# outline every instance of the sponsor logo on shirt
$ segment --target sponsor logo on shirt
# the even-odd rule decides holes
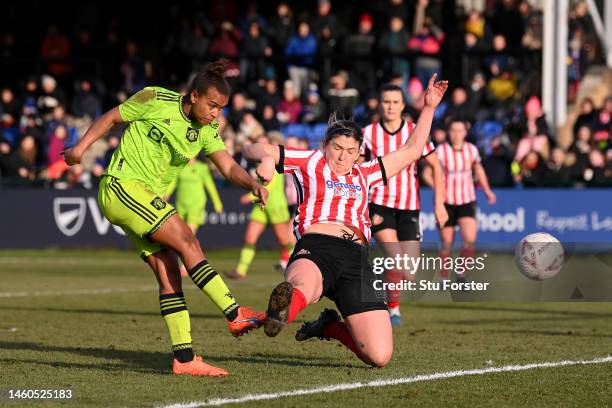
[[[150,139],[156,142],[160,142],[163,136],[163,132],[161,130],[154,126],[152,126],[147,135]]]
[[[338,181],[326,180],[326,187],[334,190],[332,195],[336,196],[348,198],[361,199],[363,198],[362,192],[362,188],[360,185],[343,183]]]

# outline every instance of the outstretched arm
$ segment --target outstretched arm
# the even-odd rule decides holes
[[[120,115],[118,106],[101,115],[94,123],[93,123],[80,140],[74,147],[67,149],[63,152],[65,160],[68,165],[72,165],[80,163],[83,153],[96,141],[104,136],[112,126],[124,122]]]
[[[491,189],[488,182],[488,177],[487,177],[483,167],[481,163],[474,163],[474,170],[479,182],[482,186],[484,192],[490,205],[495,204],[496,200],[496,196]]]
[[[422,156],[423,149],[429,137],[435,109],[439,104],[448,86],[448,81],[441,81],[435,82],[436,73],[430,79],[427,90],[424,96],[425,101],[425,105],[420,115],[413,133],[406,143],[402,145],[399,149],[387,155],[382,158],[386,173],[387,178],[391,178],[407,167]]]
[[[266,203],[268,195],[268,191],[261,185],[254,180],[229,154],[226,150],[220,150],[213,153],[208,156],[227,180],[235,185],[252,191],[253,194],[261,200],[262,207],[264,207]]]
[[[431,153],[425,159],[432,169],[433,181],[432,185],[434,193],[434,209],[436,220],[440,226],[444,226],[448,220],[448,215],[444,205],[445,199],[445,193],[443,173],[441,165],[435,152]]]
[[[256,161],[260,162],[256,172],[258,176],[264,184],[269,183],[274,175],[275,169],[280,160],[280,151],[278,146],[268,144],[254,143],[255,144],[244,145],[243,148],[242,153],[245,158],[250,161]]]

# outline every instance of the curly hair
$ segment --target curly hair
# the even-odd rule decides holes
[[[209,88],[214,87],[219,92],[224,95],[229,96],[231,92],[230,85],[225,77],[225,73],[227,70],[227,63],[224,59],[209,63],[205,66],[204,70],[196,75],[191,84],[189,92],[196,91],[200,94],[206,93]]]

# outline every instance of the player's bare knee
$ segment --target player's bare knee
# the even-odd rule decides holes
[[[373,348],[363,355],[367,361],[367,363],[373,367],[382,368],[386,366],[389,362],[392,356],[392,350],[387,350],[383,349]]]
[[[187,253],[200,252],[201,248],[199,240],[193,234],[189,234],[185,233],[179,237],[178,248],[179,252],[183,254]]]

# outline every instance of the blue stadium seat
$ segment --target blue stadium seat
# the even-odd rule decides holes
[[[307,136],[312,146],[318,146],[320,142],[324,139],[325,133],[326,127],[327,129],[327,124],[325,123],[320,123],[312,126]]]
[[[303,138],[308,137],[309,127],[308,125],[298,124],[290,124],[281,128],[281,132],[285,137],[290,136],[294,136],[299,138]]]

